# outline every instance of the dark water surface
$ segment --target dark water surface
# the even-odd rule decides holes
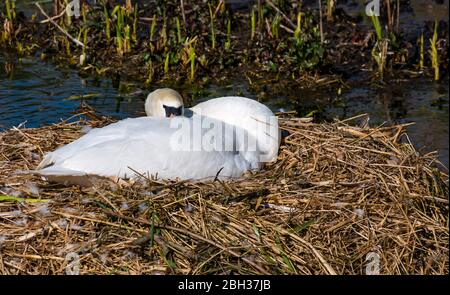
[[[59,67],[53,64],[42,62],[35,58],[26,58],[18,59],[0,51],[0,130],[24,123],[26,127],[36,127],[51,124],[67,118],[79,107],[81,95],[92,106],[103,114],[118,118],[132,117],[144,115],[143,102],[149,90],[141,89],[142,85],[127,83],[114,83],[111,79],[90,77],[86,78],[80,77],[75,70]],[[318,105],[328,117],[346,118],[362,113],[369,113],[371,125],[413,122],[417,123],[407,129],[410,137],[419,151],[426,152],[437,150],[441,161],[448,167],[449,161],[449,93],[448,76],[444,80],[437,83],[425,78],[413,80],[376,90],[365,87],[353,88],[330,100],[330,94],[294,90],[301,103],[306,106]],[[406,13],[402,21],[407,21],[412,26],[419,26],[425,20],[431,20],[435,17],[439,19],[448,19],[448,0],[443,0],[441,4],[431,5],[435,1],[417,1],[411,1],[412,12]],[[226,86],[211,85],[197,94],[187,89],[185,95],[194,95],[197,101],[225,95],[241,95],[257,99],[259,95],[250,91],[246,80],[231,80]],[[284,110],[300,110],[302,106],[292,104],[292,92],[284,96],[267,98],[263,101],[275,111]],[[360,1],[350,1],[353,13],[360,13],[362,5]]]

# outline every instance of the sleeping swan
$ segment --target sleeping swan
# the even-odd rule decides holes
[[[208,118],[212,118],[243,129],[257,139],[258,149],[265,158],[262,162],[272,162],[277,159],[280,140],[280,132],[278,126],[278,121],[272,111],[265,105],[249,98],[233,96],[215,98],[198,104],[190,109],[184,110],[182,96],[177,92],[169,88],[158,89],[149,94],[145,103],[145,109],[147,116],[168,117],[181,115],[192,116],[192,114],[198,114]],[[258,127],[264,127],[266,124],[269,130],[258,130]]]
[[[170,89],[158,89],[149,94],[145,104],[147,117],[125,119],[101,128],[94,129],[73,142],[47,154],[34,172],[45,177],[51,181],[84,184],[87,176],[98,176],[120,178],[138,178],[138,174],[166,179],[188,179],[199,180],[213,178],[232,178],[239,177],[246,171],[259,169],[262,163],[275,160],[277,156],[279,143],[279,134],[278,123],[272,112],[265,106],[256,101],[240,97],[222,97],[201,103],[190,109],[184,109],[181,96],[175,91]]]

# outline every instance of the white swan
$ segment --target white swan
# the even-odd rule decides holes
[[[215,119],[237,127],[241,128],[257,139],[258,146],[258,150],[264,158],[264,162],[271,162],[276,160],[281,136],[279,132],[278,120],[270,109],[262,103],[245,97],[231,96],[215,98],[198,104],[188,110],[184,110],[182,97],[179,93],[169,88],[158,89],[149,94],[145,103],[145,111],[148,116],[169,117],[173,115],[185,115],[190,116],[194,113],[206,117]],[[266,124],[268,129],[263,128]]]
[[[91,175],[125,178],[135,178],[136,174],[155,175],[159,178],[170,179],[205,179],[215,177],[224,178],[241,176],[244,172],[253,169],[259,169],[262,162],[276,160],[279,142],[278,124],[273,114],[267,107],[253,100],[240,97],[223,97],[204,102],[190,109],[184,110],[181,96],[172,89],[159,89],[149,94],[145,106],[148,117],[125,119],[102,128],[94,129],[77,140],[45,155],[35,172],[52,181],[86,184],[85,178]],[[188,116],[172,117],[184,113]]]

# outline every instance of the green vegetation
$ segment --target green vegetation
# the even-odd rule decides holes
[[[329,21],[333,21],[333,18],[335,6],[335,0],[327,0],[327,20]]]
[[[211,36],[211,43],[212,49],[215,49],[216,39],[214,23],[214,15],[212,11],[212,7],[210,3],[208,3],[209,12],[210,16],[210,20]]]
[[[231,21],[232,20],[228,19],[227,24],[227,40],[225,44],[225,50],[230,50],[231,46]]]
[[[104,10],[105,26],[105,30],[106,38],[109,44],[111,37],[111,22],[109,16],[108,11],[106,7],[107,6],[104,6]]]
[[[180,21],[178,17],[176,17],[175,20],[177,35],[178,43],[182,43],[183,42],[181,32],[181,26]]]
[[[440,78],[440,63],[445,50],[438,50],[439,43],[436,26],[429,48],[422,40],[427,37],[421,35],[417,44],[419,55],[418,60],[411,61],[402,33],[395,30],[397,7],[390,4],[388,24],[380,24],[382,18],[371,16],[375,38],[371,38],[359,27],[350,30],[342,29],[345,22],[337,27],[329,24],[324,26],[317,10],[303,9],[300,1],[259,1],[247,12],[232,13],[223,1],[217,0],[186,6],[179,1],[159,0],[155,4],[143,3],[143,8],[128,0],[124,6],[113,1],[104,1],[99,5],[82,5],[82,18],[78,19],[59,13],[63,16],[54,20],[62,29],[57,29],[52,22],[34,18],[26,23],[22,23],[17,37],[14,2],[6,0],[0,19],[4,25],[0,29],[0,46],[14,48],[17,52],[26,53],[32,45],[52,47],[57,52],[62,52],[71,63],[82,55],[82,65],[89,56],[89,66],[80,69],[90,69],[96,73],[106,73],[117,67],[128,67],[127,72],[140,73],[142,81],[157,81],[168,77],[202,83],[210,78],[218,79],[232,73],[237,65],[247,66],[252,77],[246,77],[251,85],[258,71],[264,71],[276,81],[283,77],[294,80],[308,76],[318,80],[327,71],[337,55],[345,64],[358,63],[372,67],[376,77],[383,79],[394,71],[412,65],[412,71],[426,67],[425,55],[428,50],[436,81]],[[335,0],[327,0],[325,9],[327,21],[336,21]],[[55,42],[45,43],[49,36],[35,36],[32,32],[36,26],[46,26]],[[360,49],[362,54],[355,58],[351,53]],[[243,24],[249,29],[248,33],[241,29]],[[49,52],[44,52],[42,56],[53,57]],[[88,48],[84,44],[95,39]]]
[[[273,18],[271,26],[271,30],[272,36],[276,39],[280,38],[279,37],[279,30],[281,22],[281,16],[278,14]]]
[[[152,42],[154,40],[154,36],[156,28],[156,15],[153,15],[152,20],[150,32],[150,42]]]
[[[382,40],[382,29],[379,20],[378,16],[374,15],[371,16],[371,17],[376,34],[378,42]]]
[[[133,25],[132,39],[135,44],[137,41],[137,32],[138,14],[138,4],[136,3],[134,8]]]
[[[9,21],[13,21],[13,9],[9,0],[5,0],[6,14],[7,18]],[[13,1],[12,3],[14,3]]]
[[[432,63],[432,66],[434,70],[434,80],[436,80],[436,81],[440,79],[439,64],[439,57],[437,49],[437,27],[438,25],[436,20],[434,26],[434,31],[432,39],[430,39],[431,48],[429,52],[430,52],[431,59]]]
[[[196,56],[195,51],[195,45],[192,45],[192,43],[190,43],[189,48],[189,52],[190,70],[190,80],[193,81],[195,76],[195,60]]]
[[[325,53],[325,49],[321,43],[320,32],[317,26],[314,26],[308,30],[306,26],[301,33],[301,25],[302,17],[301,13],[297,13],[297,26],[292,39],[291,37],[291,45],[288,54],[289,57],[292,58],[300,69],[308,70],[313,69],[319,66],[323,61]],[[305,15],[304,19],[305,23],[311,22],[311,15]]]
[[[255,11],[256,10],[252,9],[251,16],[251,40],[254,40],[256,27],[256,18]]]

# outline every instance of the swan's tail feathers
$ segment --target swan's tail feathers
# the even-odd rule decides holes
[[[39,170],[30,170],[29,173],[39,175],[44,177],[47,181],[52,182],[61,183],[65,185],[79,185],[85,187],[90,187],[94,185],[96,176],[89,175],[84,172],[77,171],[59,167],[49,167]]]
[[[53,164],[54,164],[55,160],[53,154],[54,153],[49,153],[45,155],[43,159],[39,164],[36,169],[39,170],[41,170]]]

